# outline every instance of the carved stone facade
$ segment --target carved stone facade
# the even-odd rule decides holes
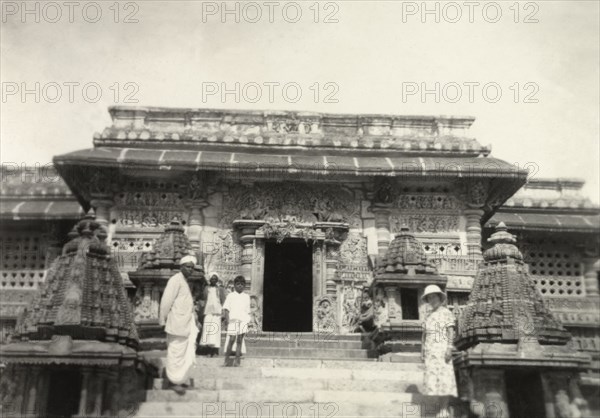
[[[286,221],[301,223],[332,222],[341,222],[360,227],[359,206],[351,190],[335,185],[322,184],[316,185],[297,183],[256,183],[251,186],[235,185],[230,187],[223,203],[223,210],[219,223],[226,228],[236,219],[253,220],[263,220],[270,223],[276,223]]]
[[[179,220],[194,252],[202,255],[204,271],[219,273],[225,287],[238,273],[246,276],[253,303],[252,327],[261,328],[266,243],[302,240],[312,247],[312,283],[313,329],[351,333],[360,304],[361,290],[368,287],[395,237],[406,227],[417,239],[426,258],[447,280],[448,299],[457,310],[466,300],[482,260],[482,229],[492,216],[500,215],[515,219],[514,228],[524,233],[521,245],[536,239],[527,228],[548,228],[556,243],[531,242],[531,251],[523,250],[530,274],[550,308],[572,333],[581,350],[592,352],[598,334],[589,326],[598,319],[597,243],[582,238],[597,230],[598,207],[570,192],[574,182],[561,181],[553,199],[512,195],[524,185],[527,173],[488,155],[490,150],[468,136],[472,118],[452,118],[356,115],[327,115],[313,113],[141,108],[112,108],[113,124],[96,136],[93,149],[56,157],[61,189],[73,191],[78,199],[69,193],[69,203],[95,209],[98,223],[106,228],[107,240],[125,283],[149,253],[162,251],[155,242],[172,219]],[[1,206],[0,214],[10,221],[2,224],[1,287],[14,295],[9,301],[2,296],[2,313],[18,311],[27,301],[23,296],[31,283],[43,281],[43,275],[75,220],[70,211],[59,215],[71,225],[59,228],[35,254],[35,268],[32,249],[5,244],[6,237],[16,237],[24,245],[47,233],[42,227],[56,202],[49,205],[46,187],[33,195],[16,182],[8,187],[0,183],[2,197],[9,195],[13,203]],[[376,323],[379,327],[396,322],[401,314],[402,293],[394,286],[381,285],[371,289]],[[155,318],[160,291],[142,284],[136,291],[137,321]],[[23,219],[39,221],[32,230],[24,227]],[[530,217],[533,211],[550,219],[547,223]],[[551,187],[545,182],[536,194]]]

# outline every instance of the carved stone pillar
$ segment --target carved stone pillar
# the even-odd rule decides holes
[[[205,200],[195,200],[188,203],[190,208],[187,232],[187,234],[193,250],[197,254],[201,254],[202,250],[202,245],[201,238],[203,227],[205,222],[204,218],[203,209],[209,205]]]
[[[92,416],[97,417],[101,416],[102,411],[103,393],[105,377],[105,371],[98,369],[96,369],[93,375],[94,382],[93,387],[93,411]]]
[[[467,243],[468,255],[474,258],[482,259],[481,243],[482,239],[481,230],[482,232],[481,223],[481,219],[484,212],[482,209],[465,209],[464,214],[466,218],[466,229]]]
[[[27,369],[20,365],[15,365],[15,390],[14,409],[15,416],[20,416],[26,407],[24,398],[24,394],[26,389],[27,379]]]
[[[38,399],[37,406],[37,412],[39,416],[45,416],[46,412],[49,390],[49,384],[50,378],[48,370],[44,370],[40,375],[38,379],[38,384],[37,395]]]
[[[38,410],[36,406],[38,395],[38,383],[40,372],[40,368],[34,366],[29,369],[29,371],[26,394],[27,398],[26,407],[25,413],[28,414],[34,415],[38,414]]]
[[[399,289],[395,286],[386,286],[385,291],[388,299],[387,303],[388,309],[388,321],[390,325],[400,324],[402,319],[402,308],[400,302],[400,293]]]
[[[389,246],[390,240],[390,215],[391,209],[389,205],[377,204],[372,207],[372,212],[374,213],[375,221],[375,225],[377,233],[377,239],[378,253],[379,257],[383,257],[387,252]]]
[[[240,243],[242,244],[241,265],[240,269],[241,273],[246,279],[246,289],[249,290],[257,287],[252,285],[254,278],[253,276],[253,263],[255,256],[254,250],[255,248],[256,231],[259,225],[255,224],[247,224],[239,223],[240,237]]]
[[[337,292],[336,287],[337,266],[339,261],[339,256],[340,254],[339,250],[340,242],[326,242],[326,258],[325,262],[326,268],[326,275],[325,290],[327,295],[335,296]]]
[[[82,416],[87,416],[88,410],[88,396],[90,384],[92,373],[92,368],[83,368],[82,371],[82,382],[80,396],[79,410],[78,415],[84,417]]]
[[[594,256],[595,257],[589,257],[589,256],[583,259],[584,269],[584,279],[586,294],[588,296],[595,297],[599,297],[598,280],[598,273],[596,265],[598,262],[598,258]]]
[[[113,200],[109,199],[105,197],[92,199],[90,203],[93,208],[95,212],[96,220],[101,226],[105,228],[106,232],[108,235],[106,242],[110,242],[112,234],[109,226],[110,224],[110,210],[114,204]]]
[[[118,378],[119,374],[117,369],[112,368],[107,371],[107,388],[106,395],[108,400],[106,409],[103,411],[103,415],[108,416],[117,416],[119,408],[118,409],[119,397],[119,391]]]

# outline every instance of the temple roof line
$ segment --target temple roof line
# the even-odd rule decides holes
[[[138,119],[142,118],[172,120],[183,118],[197,117],[203,120],[220,119],[230,121],[237,117],[239,121],[286,117],[294,119],[310,119],[353,120],[359,121],[380,120],[393,120],[411,122],[415,124],[421,123],[425,124],[437,121],[451,125],[469,128],[476,118],[472,116],[458,115],[409,115],[387,114],[362,114],[340,113],[328,113],[305,111],[269,110],[218,109],[214,108],[182,108],[160,107],[130,106],[109,106],[109,112],[113,120],[122,119]]]
[[[552,212],[560,213],[565,210],[599,214],[599,206],[595,204],[587,197],[581,194],[581,190],[586,181],[580,179],[558,178],[554,179],[546,178],[539,179],[529,179],[527,183],[505,203],[502,210],[512,212],[514,208],[519,208],[519,211],[532,212],[542,210],[547,213]]]
[[[471,117],[379,115],[323,114],[308,112],[220,110],[216,109],[182,109],[129,107],[119,106],[109,108],[113,123],[102,132],[94,134],[94,143],[96,147],[151,146],[160,146],[180,149],[191,146],[200,147],[229,146],[254,148],[263,153],[268,148],[282,148],[303,150],[328,148],[352,152],[367,151],[438,153],[483,156],[489,155],[491,146],[483,146],[467,133],[475,118]]]

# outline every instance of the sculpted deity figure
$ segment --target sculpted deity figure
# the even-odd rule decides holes
[[[249,325],[249,329],[256,331],[262,331],[262,317],[261,306],[257,295],[250,295],[250,313],[251,319]]]
[[[81,302],[81,291],[78,286],[72,285],[67,291],[63,305],[59,309],[57,316],[57,324],[78,324],[80,321],[80,309],[79,309]]]
[[[315,320],[314,327],[315,331],[335,331],[337,323],[336,325],[335,315],[331,300],[326,297],[319,300],[317,304],[315,310]]]

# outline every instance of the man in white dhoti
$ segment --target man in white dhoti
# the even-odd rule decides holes
[[[168,347],[167,352],[166,373],[174,391],[179,394],[186,393],[183,385],[188,382],[190,369],[195,363],[195,353],[196,339],[199,332],[194,313],[194,303],[190,286],[187,280],[192,275],[197,259],[193,256],[185,256],[180,259],[180,272],[172,276],[167,284],[161,300],[159,318],[159,323],[165,326]]]
[[[200,303],[203,307],[203,311],[204,317],[200,345],[207,348],[211,357],[219,354],[221,338],[222,305],[225,301],[226,294],[224,288],[218,286],[219,278],[217,273],[209,273],[209,285],[205,287],[203,297]]]

